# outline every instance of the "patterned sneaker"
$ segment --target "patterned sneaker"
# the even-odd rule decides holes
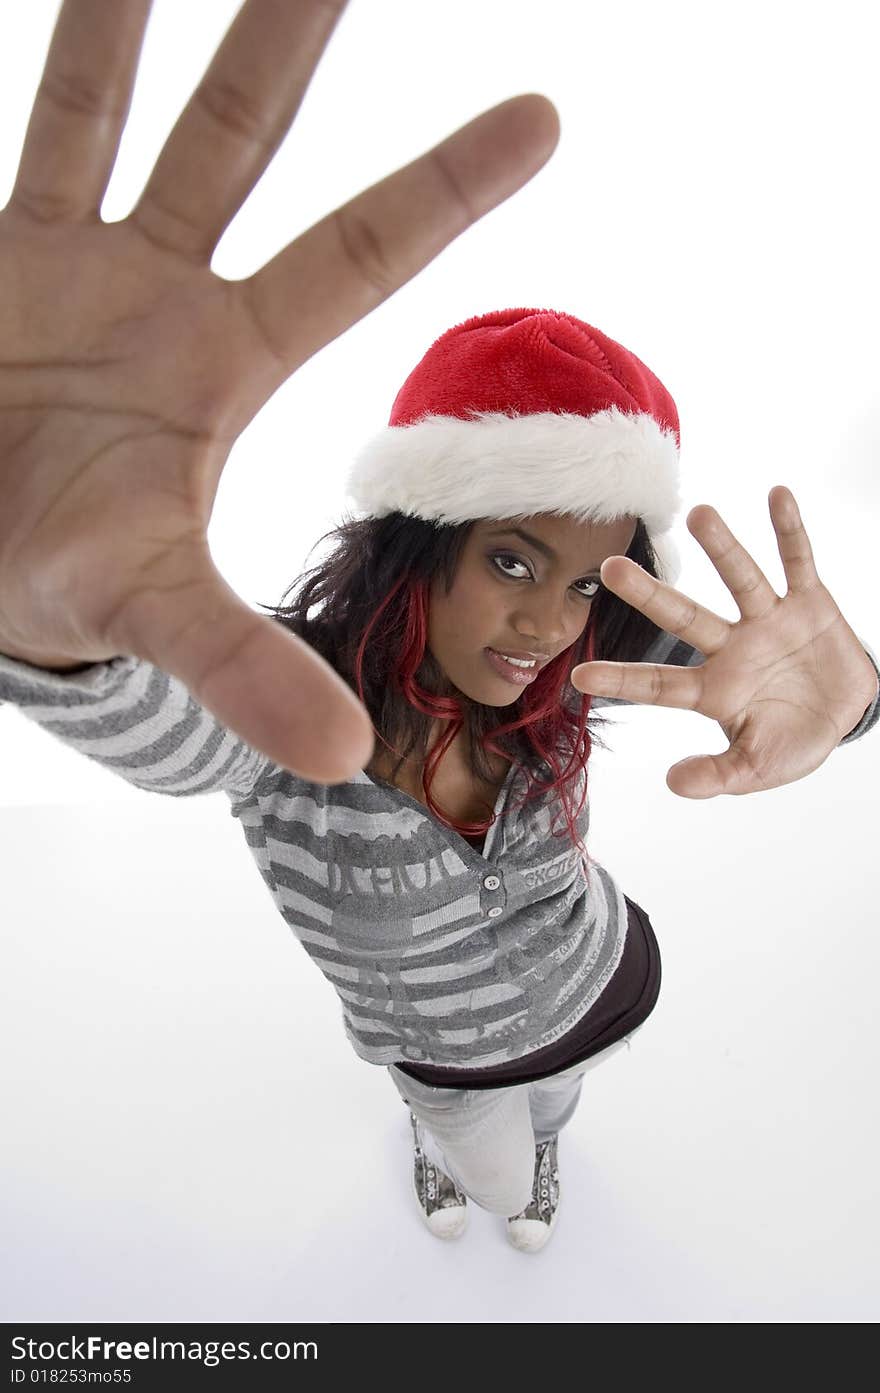
[[[452,1179],[441,1170],[425,1155],[418,1118],[410,1111],[410,1118],[414,1139],[414,1165],[413,1180],[415,1193],[423,1217],[430,1231],[437,1237],[447,1239],[459,1236],[465,1228],[467,1219],[466,1198]]]
[[[520,1251],[533,1252],[542,1248],[548,1240],[556,1221],[560,1195],[557,1149],[558,1137],[554,1136],[548,1140],[537,1145],[532,1194],[529,1204],[521,1213],[507,1220],[507,1233],[510,1243]]]

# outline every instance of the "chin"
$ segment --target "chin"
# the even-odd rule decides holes
[[[438,663],[445,672],[451,695],[483,706],[503,708],[514,704],[519,698],[525,688],[519,688],[507,683],[500,677],[495,681],[481,672],[470,678],[469,674],[461,673],[461,679],[451,674]]]
[[[506,707],[516,702],[521,694],[520,690],[512,689],[510,696],[506,698],[495,690],[483,692],[470,690],[463,686],[455,686],[455,692],[466,700],[488,707]],[[502,681],[498,685],[504,685]]]

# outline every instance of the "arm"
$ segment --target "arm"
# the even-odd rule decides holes
[[[13,703],[31,720],[58,739],[139,788],[153,792],[182,796],[223,790],[236,802],[247,797],[271,761],[228,730],[192,697],[183,683],[147,662],[133,657],[118,657],[63,673],[45,670],[0,654],[0,701]]]

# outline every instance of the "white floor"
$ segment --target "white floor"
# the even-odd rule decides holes
[[[472,1206],[468,1232],[443,1245],[423,1229],[411,1192],[408,1114],[383,1070],[361,1063],[345,1040],[335,995],[277,916],[223,795],[187,801],[140,794],[119,804],[0,807],[2,862],[2,1217],[5,1253],[0,1319],[8,1321],[869,1322],[880,1316],[877,1109],[878,855],[876,843],[880,730],[839,751],[808,780],[765,794],[693,803],[666,789],[665,769],[687,754],[724,748],[719,731],[690,712],[628,712],[592,764],[593,853],[649,913],[663,951],[663,985],[657,1009],[631,1046],[588,1074],[580,1110],[559,1144],[563,1201],[554,1238],[539,1256],[520,1255],[505,1244],[503,1221]]]

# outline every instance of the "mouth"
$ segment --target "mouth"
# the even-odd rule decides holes
[[[487,646],[484,651],[489,664],[497,674],[515,686],[522,687],[529,685],[535,678],[544,664],[539,660],[512,659]]]

